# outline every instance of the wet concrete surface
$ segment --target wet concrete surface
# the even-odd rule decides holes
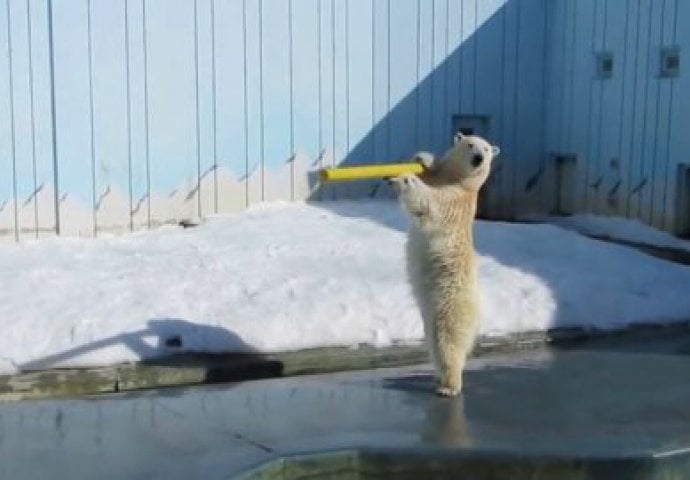
[[[438,478],[507,479],[576,478],[690,478],[690,339],[688,335],[666,334],[655,337],[603,340],[574,344],[565,349],[546,348],[472,360],[465,375],[464,395],[453,400],[434,396],[433,381],[429,365],[163,390],[48,401],[31,401],[0,405],[0,479],[160,478]],[[337,471],[328,466],[340,462]]]

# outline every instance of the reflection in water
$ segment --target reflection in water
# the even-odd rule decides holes
[[[441,398],[435,394],[435,381],[433,375],[423,374],[384,379],[384,390],[396,390],[403,395],[402,404],[423,411],[422,421],[419,427],[419,436],[422,444],[436,444],[441,446],[468,447],[472,445],[472,440],[465,413],[465,403],[462,396],[454,398]]]
[[[64,427],[64,416],[62,408],[58,408],[55,415],[54,420],[55,429],[56,435],[56,443],[58,446],[61,445],[66,435]]]
[[[96,423],[94,431],[94,441],[97,446],[102,446],[103,440],[103,416],[102,407],[100,403],[95,403],[96,413]]]
[[[149,398],[149,414],[150,424],[153,430],[156,430],[157,425],[156,414],[155,403],[153,398]]]
[[[201,394],[200,399],[200,406],[201,410],[205,415],[207,412],[207,407],[206,402],[207,398],[207,394],[205,392]]]
[[[424,442],[436,443],[443,446],[454,446],[452,447],[465,446],[467,447],[472,445],[471,437],[469,432],[464,409],[464,401],[462,397],[454,398],[439,398],[434,401],[428,402],[426,414],[427,424],[422,430],[421,436]]]
[[[131,424],[135,426],[138,422],[138,409],[139,401],[133,401],[129,403],[131,404],[130,415]]]

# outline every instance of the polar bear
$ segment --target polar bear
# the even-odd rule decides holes
[[[438,161],[428,152],[419,152],[414,158],[425,165],[425,172],[419,176],[408,174],[391,179],[391,183],[398,193],[401,206],[412,219],[406,247],[408,277],[423,319],[425,336],[431,359],[435,366],[437,378],[437,393],[442,396],[456,396],[462,389],[462,372],[478,332],[479,322],[479,301],[477,271],[472,228],[476,210],[478,193],[488,177],[493,159],[500,153],[500,149],[479,137],[456,134],[453,146]]]

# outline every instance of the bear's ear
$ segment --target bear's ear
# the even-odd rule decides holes
[[[491,146],[492,152],[493,157],[497,157],[500,153],[501,152],[500,147],[496,146]]]
[[[454,136],[454,144],[456,144],[460,142],[463,138],[463,136],[461,132],[459,131],[457,131]]]

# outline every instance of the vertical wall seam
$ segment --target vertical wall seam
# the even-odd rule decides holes
[[[546,1],[543,13],[542,48],[542,88],[541,119],[542,131],[546,133],[548,120],[547,117],[547,103],[549,96],[548,80],[550,77],[550,72],[548,60],[550,52],[548,39],[549,1]],[[547,164],[546,139],[546,134],[540,136],[540,145],[539,149],[541,157],[541,167],[542,171],[546,171]],[[539,182],[539,200],[538,209],[545,209],[546,193],[546,182]]]
[[[33,191],[32,196],[33,202],[35,234],[35,238],[38,238],[39,230],[38,193],[37,168],[36,157],[36,139],[35,116],[34,87],[34,73],[32,45],[32,32],[31,9],[31,2],[27,0],[26,9],[27,13],[26,17],[27,35],[29,85],[30,111],[31,147]]]
[[[666,143],[666,158],[664,174],[663,205],[662,228],[666,230],[669,226],[667,224],[667,200],[669,175],[669,165],[672,159],[671,150],[671,135],[673,120],[674,90],[676,79],[672,78],[669,79],[670,83],[669,92],[670,96],[667,115],[668,120],[667,125],[668,125]],[[678,8],[678,0],[675,0],[674,4],[673,27],[672,42],[675,47],[677,40]],[[682,213],[680,212],[674,212],[676,217]]]
[[[216,39],[215,16],[215,0],[210,0],[210,11],[211,23],[210,27],[211,43],[211,75],[212,87],[211,91],[212,97],[212,126],[213,148],[213,175],[214,193],[213,197],[214,201],[214,213],[217,214],[219,210],[218,156],[217,129],[217,86],[216,51]]]
[[[507,31],[508,3],[501,11],[502,35],[502,41],[501,88],[500,97],[501,101],[500,105],[501,117],[501,143],[503,144],[504,156],[501,167],[498,173],[498,177],[497,182],[499,186],[499,198],[504,199],[505,185],[507,177],[505,164],[507,160],[506,156],[508,149],[505,147],[508,137],[506,117],[507,119],[507,105],[508,99],[506,83],[506,78],[508,66],[507,44],[508,38]],[[502,200],[499,205],[500,217],[506,216],[505,212],[507,209],[506,201]]]
[[[446,135],[450,134],[452,139],[452,118],[449,109],[449,74],[450,66],[449,57],[450,53],[449,24],[450,0],[446,0],[445,21],[445,50],[443,64],[444,93],[443,100],[443,110],[444,130],[443,145],[448,141],[448,137]]]
[[[421,0],[417,0],[416,5],[416,80],[414,92],[415,98],[415,113],[413,121],[413,125],[415,137],[415,142],[416,148],[419,148],[420,140],[420,124],[419,120],[420,110],[420,99],[421,99],[419,86],[420,82],[421,60]]]
[[[624,128],[625,96],[627,84],[628,49],[629,33],[630,27],[629,23],[630,11],[630,0],[626,0],[625,5],[626,12],[625,17],[625,21],[623,47],[623,63],[620,71],[622,76],[620,102],[619,119],[619,135],[617,149],[617,156],[619,164],[618,171],[618,179],[619,185],[623,180],[623,176],[621,169],[623,162],[623,142]],[[620,214],[620,204],[617,202],[617,210]],[[630,164],[626,162],[629,170]],[[628,188],[631,186],[628,184]]]
[[[149,122],[148,67],[148,52],[146,10],[146,0],[142,0],[142,32],[144,91],[144,128],[146,175],[146,185],[147,213],[147,227],[151,228],[151,178],[150,155]]]
[[[57,144],[56,104],[55,93],[55,74],[54,51],[53,23],[52,12],[52,0],[46,0],[46,10],[48,38],[49,79],[50,89],[50,107],[51,129],[51,148],[53,168],[53,194],[55,222],[55,232],[58,236],[61,230],[60,225],[59,174],[59,164]]]
[[[661,88],[662,80],[657,72],[656,76],[657,92],[655,106],[655,125],[654,130],[653,153],[652,159],[650,205],[648,222],[653,224],[656,192],[657,174],[657,163],[659,143],[658,141],[660,114],[660,110],[659,105],[661,97]],[[664,41],[666,0],[662,0],[662,6],[660,20],[660,25],[659,46],[663,45]]]
[[[566,134],[566,116],[563,110],[559,108],[558,123],[558,140],[559,150],[563,150],[565,148],[564,141]],[[561,36],[563,48],[567,50],[567,35],[568,31],[567,26],[569,20],[568,11],[569,11],[568,6],[572,4],[566,0],[562,8],[562,15],[563,19]],[[561,57],[561,70],[563,78],[560,87],[560,105],[563,107],[566,103],[566,83],[565,79],[566,73],[566,62],[567,52],[565,52]]]
[[[429,143],[433,151],[436,150],[434,130],[434,107],[435,85],[434,73],[435,67],[435,25],[436,17],[435,6],[436,0],[430,0],[431,4],[431,22],[430,29],[431,33],[430,50],[430,64],[428,77],[430,84],[429,115]],[[390,74],[389,76],[389,82],[390,80]]]
[[[635,140],[635,128],[637,121],[636,117],[637,115],[638,77],[639,52],[640,44],[641,1],[641,0],[637,0],[636,36],[634,55],[633,82],[632,109],[630,134],[629,155],[629,162],[630,166],[628,172],[628,190],[626,193],[626,217],[630,217],[632,208],[631,203],[632,199],[631,194],[633,186],[634,162],[636,152],[634,138]]]
[[[472,113],[476,115],[477,113],[477,81],[478,59],[478,38],[477,32],[479,27],[478,24],[478,0],[474,0],[474,15],[473,36],[474,36],[472,44],[473,54],[473,69],[472,102]],[[519,0],[513,0],[518,2],[519,5]]]
[[[618,143],[618,158],[622,157],[623,141],[623,118],[625,106],[625,94],[627,77],[626,73],[628,53],[628,45],[627,47],[629,32],[629,10],[630,0],[626,0],[626,11],[624,35],[623,50],[623,64],[621,70],[622,82],[620,100],[620,114],[619,112],[620,123]]]
[[[6,0],[7,32],[8,68],[8,86],[10,113],[10,133],[12,173],[13,208],[14,224],[14,235],[15,241],[19,241],[18,203],[17,186],[16,153],[16,132],[15,121],[14,100],[13,57],[12,51],[11,16],[10,0]]]
[[[291,200],[295,201],[295,136],[294,129],[295,125],[294,112],[294,101],[293,54],[293,0],[288,0],[288,26],[289,48],[289,84],[290,96],[289,100],[290,120],[290,178],[290,196]]]
[[[574,112],[574,82],[576,62],[576,38],[578,11],[577,7],[579,2],[575,1],[573,5],[571,37],[570,54],[571,52],[570,73],[570,82],[569,86],[570,92],[568,106],[568,112],[569,112],[566,130],[566,138],[564,144],[564,148],[570,151],[573,147],[573,124],[575,115]]]
[[[345,39],[344,43],[345,61],[345,98],[346,130],[346,155],[350,156],[350,68],[349,45],[349,0],[344,0],[345,8],[344,33]]]
[[[506,52],[506,27],[507,21],[506,19],[507,15],[506,11],[508,6],[505,3],[500,13],[501,19],[501,53],[500,90],[499,94],[501,115],[499,115],[500,127],[500,139],[501,143],[505,144],[505,116],[503,113],[503,109],[505,105],[505,67],[507,59]]]
[[[243,30],[243,83],[244,105],[244,129],[245,163],[245,172],[243,181],[245,188],[245,206],[249,207],[249,155],[248,114],[248,86],[247,81],[248,75],[247,66],[247,17],[246,6],[247,0],[243,0],[242,26]]]
[[[644,102],[644,107],[648,107],[649,78],[651,59],[651,54],[652,46],[651,41],[652,19],[653,6],[650,0],[648,19],[648,30],[647,35],[648,43],[645,73]],[[647,143],[646,139],[647,131],[647,115],[643,113],[643,126],[641,138],[642,140],[642,144],[640,160],[640,182],[644,177],[645,156],[647,149]],[[642,189],[637,194],[638,202],[637,217],[641,219],[643,194]]]
[[[97,210],[96,173],[96,154],[95,141],[94,102],[93,79],[93,63],[92,40],[91,0],[87,0],[87,43],[88,63],[89,85],[89,112],[90,134],[90,155],[91,175],[93,231],[94,237],[98,235],[97,218]]]
[[[332,69],[332,100],[331,98],[332,116],[331,120],[332,126],[332,140],[331,145],[332,149],[331,156],[331,164],[335,166],[336,160],[336,102],[335,98],[336,86],[336,67],[335,63],[336,53],[335,24],[336,24],[335,16],[335,0],[331,0],[331,44],[332,52],[331,50],[332,59],[331,57]],[[335,189],[332,189],[333,195],[335,195]]]
[[[589,120],[587,132],[587,158],[584,159],[585,172],[584,195],[584,201],[585,209],[589,209],[590,172],[593,154],[592,130],[594,123],[591,119],[593,107],[594,88],[601,80],[596,79],[593,74],[590,78],[590,86],[589,93],[587,114],[586,118]],[[596,54],[597,15],[599,3],[595,3],[591,45],[591,51]]]
[[[260,121],[260,147],[261,201],[265,201],[265,129],[264,106],[264,91],[263,68],[263,0],[259,0],[258,30],[259,46],[259,105],[260,109],[259,113]]]
[[[386,120],[386,142],[387,140],[386,154],[387,158],[391,159],[391,90],[390,86],[391,82],[391,0],[387,0],[387,97]]]
[[[600,210],[600,206],[602,194],[601,189],[603,180],[601,180],[605,170],[605,160],[602,154],[602,132],[604,109],[603,111],[604,95],[604,90],[607,89],[609,80],[604,80],[599,82],[599,94],[598,117],[597,142],[596,148],[597,182],[599,182],[599,186],[596,191],[595,203],[594,204],[595,211]],[[603,19],[602,51],[607,48],[608,12],[608,2],[604,2],[603,5],[604,12]]]
[[[516,23],[514,49],[515,60],[514,73],[513,104],[513,124],[512,145],[513,149],[512,188],[512,210],[511,215],[514,217],[516,213],[517,191],[517,159],[519,158],[517,129],[519,110],[518,100],[519,98],[519,90],[518,86],[519,82],[520,50],[520,41],[521,9],[521,0],[516,0]]]
[[[199,55],[198,26],[198,0],[194,0],[193,4],[194,26],[194,63],[195,79],[194,83],[195,95],[195,142],[196,152],[197,180],[196,184],[197,210],[198,218],[202,217],[201,167],[201,155],[200,110],[199,87]]]
[[[463,87],[463,63],[462,59],[463,55],[464,33],[464,3],[466,0],[460,0],[460,19],[459,23],[460,27],[460,34],[458,50],[458,77],[459,81],[458,90],[458,116],[463,114],[462,106],[463,107],[462,95]],[[506,9],[504,8],[502,12]]]
[[[321,20],[322,22],[321,8],[322,0],[317,0],[317,40],[318,62],[318,118],[319,122],[318,133],[319,150],[318,154],[319,168],[323,168],[323,150],[324,146],[323,137],[323,116],[322,93],[322,35]],[[319,196],[321,191],[319,189]]]
[[[132,158],[131,118],[131,86],[130,57],[129,34],[129,21],[128,4],[129,0],[124,0],[124,18],[125,52],[126,91],[127,134],[126,135],[127,142],[128,184],[128,208],[129,228],[130,232],[134,230],[133,219],[133,181]]]
[[[376,141],[377,137],[375,125],[376,125],[376,76],[376,15],[375,2],[371,2],[371,6],[372,22],[371,26],[372,42],[372,58],[371,62],[372,74],[371,103],[371,159],[373,162],[377,158],[376,154],[377,150]]]

